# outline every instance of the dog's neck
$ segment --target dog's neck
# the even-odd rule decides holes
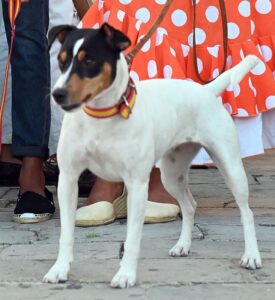
[[[98,95],[91,101],[86,103],[86,107],[87,106],[91,108],[103,108],[113,106],[116,104],[123,94],[126,91],[129,80],[129,68],[126,60],[123,54],[121,52],[120,57],[121,58],[117,61],[117,65],[116,76],[113,82],[107,89],[103,91]]]

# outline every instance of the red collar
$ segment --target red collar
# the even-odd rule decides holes
[[[130,77],[126,90],[118,101],[115,105],[103,108],[93,108],[86,106],[83,107],[84,112],[88,114],[90,116],[96,118],[108,118],[118,114],[124,119],[128,119],[131,113],[135,103],[136,97],[137,92],[136,91],[135,85],[132,79]]]

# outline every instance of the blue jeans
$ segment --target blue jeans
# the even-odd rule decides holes
[[[50,70],[49,55],[47,49],[47,34],[49,19],[49,0],[31,0],[26,3],[22,3],[21,9],[16,21],[16,33],[11,62],[12,84],[12,152],[15,157],[33,156],[45,158],[48,156],[48,145],[50,125]],[[3,8],[3,15],[8,42],[10,42],[10,34],[11,30],[8,15],[8,11],[7,2],[2,0]]]

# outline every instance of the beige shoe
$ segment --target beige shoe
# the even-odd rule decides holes
[[[144,223],[161,223],[168,222],[176,220],[177,217],[180,211],[180,207],[174,204],[164,203],[153,202],[148,200],[146,204],[145,220]]]
[[[124,188],[122,195],[115,199],[113,203],[106,201],[102,201],[86,206],[77,209],[76,216],[76,223],[75,221],[76,226],[84,227],[102,225],[112,223],[116,219],[125,218],[127,215],[127,198],[126,191]]]

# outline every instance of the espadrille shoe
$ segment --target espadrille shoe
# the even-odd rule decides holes
[[[146,204],[145,220],[144,223],[160,223],[175,221],[180,211],[180,207],[174,204],[165,203],[161,203],[149,201],[147,201]]]
[[[102,201],[86,206],[79,208],[76,213],[76,223],[75,221],[76,226],[85,227],[101,225],[112,223],[115,219],[125,218],[127,215],[127,198],[126,189],[124,189],[122,195],[115,199],[113,203],[106,201]]]
[[[53,200],[53,196],[51,192],[45,188],[45,193],[46,197],[43,196],[34,192],[28,191],[18,195],[17,203],[15,208],[13,218],[15,222],[26,224],[24,223],[36,223],[45,221],[51,218],[55,210],[55,205]]]

